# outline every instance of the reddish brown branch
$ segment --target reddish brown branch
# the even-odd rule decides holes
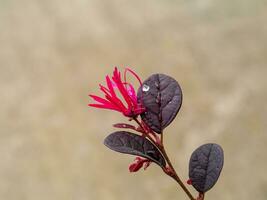
[[[133,119],[140,127],[145,132],[146,132],[145,136],[160,150],[166,161],[168,165],[167,167],[162,168],[165,173],[166,174],[174,179],[180,186],[190,199],[191,200],[204,200],[204,193],[202,198],[202,195],[201,197],[202,199],[195,199],[188,189],[186,187],[183,182],[178,175],[175,170],[165,150],[163,142],[163,134],[162,132],[160,139],[151,129],[150,132],[147,132],[147,128],[136,118],[133,118]],[[151,135],[155,137],[153,139],[151,136]],[[201,196],[197,197],[199,198]]]

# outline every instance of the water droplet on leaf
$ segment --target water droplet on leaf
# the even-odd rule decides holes
[[[147,85],[143,85],[142,90],[142,91],[146,92],[149,91],[150,87]]]

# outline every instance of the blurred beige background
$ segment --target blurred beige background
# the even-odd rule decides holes
[[[133,157],[118,154],[107,149],[102,143],[105,136],[114,130],[110,124],[126,121],[119,113],[88,108],[89,93],[98,93],[98,83],[103,83],[105,74],[111,74],[113,66],[130,66],[144,79],[153,73],[159,72],[169,74],[178,80],[183,90],[184,100],[182,108],[177,118],[166,130],[165,140],[168,152],[176,168],[183,180],[187,181],[188,163],[191,152],[198,146],[207,142],[215,142],[221,144],[225,151],[225,165],[219,181],[213,189],[207,193],[206,199],[228,200],[235,199],[247,200],[252,199],[263,200],[267,199],[266,147],[267,139],[267,79],[267,2],[263,0],[176,0],[150,0],[146,1],[100,0],[0,0],[0,89],[1,93],[0,136],[0,200],[131,200],[140,199],[167,200],[188,199],[185,195],[170,178],[164,175],[158,166],[153,165],[146,171],[141,171],[135,174],[128,173],[128,165],[132,162]]]

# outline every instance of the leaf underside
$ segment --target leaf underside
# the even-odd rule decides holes
[[[223,165],[224,161],[224,157],[223,150],[218,144],[210,143],[209,144],[205,144],[196,149],[192,154],[190,159],[189,168],[189,178],[191,179],[193,187],[198,191],[203,193],[207,191],[213,187],[217,181],[220,175]]]
[[[147,139],[143,137],[129,132],[123,131],[118,131],[111,134],[105,138],[104,143],[107,147],[113,150],[121,153],[135,155],[143,157],[148,159],[158,164],[159,166],[164,167],[166,166],[165,160],[159,150]]]
[[[177,81],[171,77],[163,74],[152,74],[149,78],[145,80],[141,86],[138,91],[138,101],[144,106],[146,110],[141,116],[142,120],[154,131],[160,134],[166,126],[167,126],[171,123],[176,116],[181,106],[182,102],[182,92],[180,87]]]

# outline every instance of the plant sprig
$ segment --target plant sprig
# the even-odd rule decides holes
[[[192,153],[189,163],[189,179],[187,183],[195,188],[199,193],[195,199],[175,170],[171,161],[165,149],[163,141],[164,136],[163,131],[174,119],[181,108],[182,102],[182,91],[177,81],[171,77],[163,74],[154,74],[149,77],[142,83],[138,75],[130,69],[126,68],[123,79],[119,70],[115,68],[112,77],[106,76],[106,81],[107,87],[100,85],[100,90],[104,93],[105,98],[94,95],[88,95],[97,102],[93,104],[89,104],[89,106],[105,109],[114,110],[120,112],[131,121],[135,122],[136,126],[126,123],[118,123],[113,126],[117,128],[132,130],[134,133],[123,130],[114,132],[105,138],[104,143],[108,148],[118,152],[137,156],[134,162],[129,167],[129,172],[136,172],[142,168],[147,169],[152,161],[157,164],[163,169],[164,173],[174,179],[188,196],[190,200],[204,200],[205,193],[213,187],[217,181],[223,166],[224,157],[222,148],[217,144],[211,143],[200,146]],[[127,72],[131,73],[138,81],[140,84],[137,94],[131,83],[127,82]]]

